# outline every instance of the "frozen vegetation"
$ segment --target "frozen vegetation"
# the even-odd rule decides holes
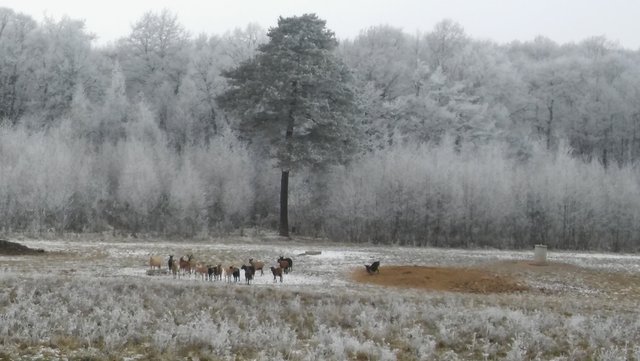
[[[225,34],[188,34],[175,13],[150,10],[132,25],[130,33],[107,47],[96,47],[83,21],[69,18],[38,20],[0,6],[0,231],[9,233],[78,232],[150,233],[171,236],[218,236],[253,227],[274,229],[279,226],[279,193],[289,196],[289,226],[301,235],[350,242],[445,247],[529,248],[537,242],[564,249],[633,252],[640,248],[640,101],[640,51],[622,48],[601,35],[575,43],[560,44],[542,36],[526,42],[499,44],[469,36],[461,24],[444,19],[426,33],[412,34],[385,24],[365,29],[355,38],[338,41],[322,19],[310,14],[279,19],[279,25],[268,31],[253,24]],[[279,188],[284,169],[291,171],[287,192]],[[296,38],[301,43],[280,42]]]
[[[602,36],[571,44],[558,44],[541,36],[524,43],[499,44],[469,37],[460,24],[444,19],[426,33],[410,34],[386,25],[364,29],[358,37],[340,42],[315,13],[280,19],[268,32],[255,25],[224,34],[190,35],[170,11],[148,12],[132,25],[130,35],[97,49],[82,20],[46,18],[43,22],[0,6],[0,234],[48,251],[44,256],[0,256],[0,360],[568,360],[640,360],[640,257],[633,254],[572,252],[558,250],[636,252],[640,249],[640,52],[621,48]],[[355,283],[350,272],[376,259],[385,264],[480,268],[520,279],[529,291],[496,294],[456,293],[382,287]],[[294,259],[293,271],[279,284],[266,272],[249,285],[147,274],[149,256],[190,255],[207,264],[239,267],[253,257],[272,265],[280,254]],[[529,268],[530,249],[539,242],[550,246],[552,266]],[[264,234],[275,229],[292,241]],[[300,256],[311,249],[322,253]],[[45,239],[22,239],[26,234]]]
[[[23,244],[48,251],[44,256],[0,256],[0,356],[12,360],[115,359],[148,360],[194,359],[205,360],[627,360],[640,360],[640,315],[637,307],[640,255],[550,252],[549,261],[566,266],[564,271],[542,273],[520,271],[517,276],[532,287],[531,291],[509,294],[469,294],[388,288],[352,283],[348,273],[374,259],[382,260],[382,273],[386,264],[469,267],[496,264],[502,261],[530,260],[533,252],[513,251],[355,246],[302,242],[287,242],[241,237],[203,242],[173,242],[132,239],[93,240],[85,237],[55,240],[20,240]],[[197,261],[240,265],[252,257],[272,264],[280,254],[294,258],[293,272],[276,284],[271,274],[258,275],[253,285],[202,281],[194,277],[175,279],[171,275],[147,276],[149,255],[176,256],[193,253]],[[309,250],[322,251],[320,255],[299,255]]]

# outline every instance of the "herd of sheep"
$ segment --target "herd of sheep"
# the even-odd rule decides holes
[[[250,284],[257,271],[260,271],[262,276],[264,274],[263,270],[265,266],[265,262],[249,259],[249,265],[243,265],[239,268],[232,265],[226,269],[220,264],[214,266],[193,260],[193,255],[182,257],[178,260],[175,260],[173,255],[170,255],[167,264],[169,270],[174,278],[189,277],[193,274],[203,280],[215,281],[224,279],[228,282],[238,282],[240,279],[240,269],[244,270],[246,284]],[[292,268],[293,262],[291,258],[282,257],[279,257],[275,266],[270,267],[274,278],[275,283],[279,277],[281,283],[283,280],[283,274],[289,273]],[[164,261],[162,256],[151,256],[149,260],[149,265],[151,270],[157,269],[160,270]]]

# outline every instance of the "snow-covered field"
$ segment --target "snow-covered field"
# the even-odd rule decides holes
[[[341,245],[238,237],[204,242],[174,242],[134,239],[99,239],[19,240],[23,245],[48,251],[44,256],[0,256],[0,360],[126,359],[135,360],[181,359],[222,360],[634,360],[640,361],[640,255],[549,251],[548,261],[562,266],[544,270],[507,267],[509,261],[525,261],[533,258],[533,251],[464,250]],[[533,288],[530,292],[510,294],[471,294],[385,288],[351,282],[350,271],[376,259],[384,265],[406,265],[484,267],[510,273]],[[258,275],[252,285],[202,281],[194,277],[175,279],[171,275],[147,276],[149,255],[161,255],[166,260],[170,254],[177,257],[193,253],[195,260],[224,266],[248,264],[249,257],[266,263],[264,276]],[[284,282],[275,284],[268,268],[281,255],[294,258],[293,272],[284,276]],[[301,255],[308,251],[321,251],[320,255]]]

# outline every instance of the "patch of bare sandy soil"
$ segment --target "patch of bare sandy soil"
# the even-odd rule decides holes
[[[439,267],[389,265],[390,266],[380,266],[379,273],[369,274],[364,268],[356,270],[351,274],[353,281],[384,286],[391,286],[405,288],[416,288],[429,290],[475,293],[505,293],[526,291],[530,288],[524,283],[513,277],[488,271],[484,269],[476,268]]]
[[[435,267],[396,265],[380,266],[379,273],[368,274],[364,267],[352,271],[351,277],[354,281],[376,285],[429,290],[487,294],[494,293],[532,292],[546,294],[595,294],[610,300],[626,300],[640,298],[640,275],[583,268],[574,265],[556,262],[549,262],[543,265],[521,260],[492,262],[471,267]]]
[[[0,239],[0,255],[26,255],[43,254],[45,251],[41,249],[34,249],[30,248],[18,243]]]

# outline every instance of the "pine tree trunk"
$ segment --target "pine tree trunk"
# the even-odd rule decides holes
[[[288,188],[289,174],[289,170],[282,170],[281,182],[280,205],[280,221],[279,232],[281,236],[289,237],[288,216]]]
[[[281,183],[280,206],[280,223],[279,230],[280,236],[289,237],[288,216],[288,189],[289,173],[291,165],[291,158],[293,150],[292,146],[293,130],[295,122],[294,111],[296,107],[295,97],[289,109],[285,138],[286,166],[282,169]],[[292,85],[295,94],[298,82],[293,81]]]

